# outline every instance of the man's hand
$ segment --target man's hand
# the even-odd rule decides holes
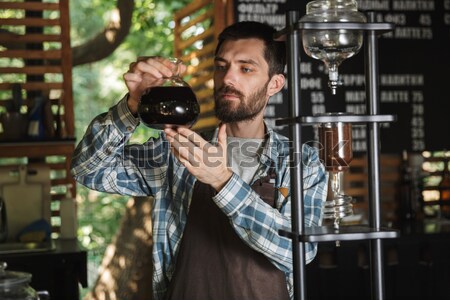
[[[182,64],[177,65],[166,58],[154,56],[150,57],[139,57],[136,62],[130,63],[129,70],[123,76],[126,85],[129,91],[128,104],[130,110],[133,114],[137,113],[139,102],[142,95],[149,87],[161,85],[163,82],[164,78],[170,77],[174,75],[174,73],[182,73],[186,70],[186,66]],[[177,67],[181,68],[179,71]]]
[[[176,129],[167,128],[164,130],[171,145],[172,152],[187,169],[193,175],[200,181],[211,186],[217,191],[221,190],[232,176],[232,172],[227,166],[227,145],[226,124],[221,124],[219,128],[218,139],[218,146],[213,145],[204,140],[201,136],[189,129],[180,127]]]

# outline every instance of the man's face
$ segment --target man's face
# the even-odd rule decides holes
[[[215,58],[214,88],[215,108],[216,115],[219,120],[226,123],[243,121],[252,119],[262,112],[268,100],[267,86],[269,81],[268,70],[268,65],[264,58],[264,45],[263,41],[256,39],[242,39],[234,41],[225,41],[221,46]]]

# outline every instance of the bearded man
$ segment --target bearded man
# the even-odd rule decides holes
[[[152,282],[154,299],[187,300],[285,300],[293,298],[292,240],[279,234],[280,229],[291,230],[289,155],[289,140],[269,128],[264,121],[264,112],[271,96],[281,91],[285,83],[285,44],[273,39],[275,29],[268,25],[256,22],[241,22],[229,26],[220,34],[214,61],[214,92],[216,116],[221,122],[210,140],[206,140],[199,134],[185,127],[165,128],[158,138],[151,138],[141,145],[127,145],[128,140],[139,123],[138,110],[139,101],[144,92],[161,78],[173,75],[167,59],[159,57],[143,57],[132,63],[124,78],[129,93],[106,113],[95,118],[77,147],[72,160],[72,173],[77,181],[91,189],[134,196],[154,196],[155,202],[152,213],[153,229],[153,275]],[[322,220],[322,205],[327,193],[327,177],[318,157],[317,149],[304,145],[302,151],[305,226],[319,226]],[[318,245],[306,243],[307,263],[314,259]]]

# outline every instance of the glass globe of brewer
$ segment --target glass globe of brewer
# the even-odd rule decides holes
[[[349,165],[353,158],[351,128],[351,123],[335,122],[321,123],[318,128],[319,134],[319,141],[321,145],[319,155],[326,169],[330,175],[330,185],[332,194],[332,198],[324,202],[323,213],[324,219],[333,219],[335,228],[339,228],[340,220],[344,217],[353,214],[352,197],[344,194],[342,191],[342,172],[348,169]],[[328,113],[327,115],[344,115],[344,113]]]
[[[336,88],[342,84],[339,80],[338,68],[342,61],[358,53],[363,43],[363,32],[359,30],[329,29],[331,30],[304,30],[302,34],[303,47],[306,54],[311,57],[323,61],[327,68],[329,75],[329,84],[332,94],[336,94]],[[332,22],[344,22],[365,23],[367,20],[364,14],[357,11],[357,4],[355,0],[317,0],[309,2],[306,6],[306,15],[301,18],[299,22],[317,22],[321,23]]]
[[[141,122],[150,128],[159,129],[163,129],[169,127],[177,127],[181,126],[190,127],[197,121],[200,109],[196,96],[190,86],[179,76],[181,60],[176,58],[170,58],[166,59],[160,58],[162,62],[172,69],[174,75],[170,77],[165,77],[158,81],[157,84],[148,88],[141,97],[138,108],[138,112]]]
[[[349,165],[353,158],[352,143],[352,131],[351,123],[335,122],[330,122],[328,123],[321,123],[319,126],[319,140],[321,144],[319,155],[324,164],[327,171],[334,172],[341,172],[349,168]],[[344,115],[344,113],[334,113],[328,115]]]

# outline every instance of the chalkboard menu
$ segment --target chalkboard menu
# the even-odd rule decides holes
[[[359,0],[357,5],[362,12],[373,11],[377,22],[391,22],[396,24],[396,28],[391,32],[382,35],[378,42],[380,81],[380,113],[397,115],[397,122],[381,124],[381,152],[386,153],[398,153],[404,150],[414,152],[450,149],[450,0]],[[360,114],[366,114],[364,62],[364,52],[362,48],[359,54],[344,61],[338,69],[344,86],[338,87],[336,95],[332,95],[328,86],[328,76],[325,66],[321,61],[309,58],[302,49],[301,60],[301,99],[302,115],[313,115],[326,112],[346,112]],[[305,13],[306,1],[289,0],[235,0],[235,21],[251,20],[268,23],[279,30],[285,27],[285,11],[293,9],[299,10],[302,17]],[[272,98],[266,112],[266,120],[279,132],[288,135],[288,127],[275,127],[275,120],[288,116],[288,99],[286,90]],[[366,126],[353,126],[353,147],[355,152],[366,152]],[[303,130],[304,140],[317,139],[317,133],[313,126],[305,126]]]

